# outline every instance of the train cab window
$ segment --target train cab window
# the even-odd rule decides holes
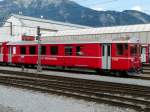
[[[30,46],[29,49],[29,54],[33,55],[36,54],[36,46]]]
[[[58,46],[51,46],[50,49],[50,54],[53,55],[58,55]]]
[[[67,56],[71,56],[73,53],[73,47],[71,46],[65,46],[65,55]]]
[[[25,53],[26,55],[26,48],[27,47],[24,46],[20,47],[20,54],[24,55]]]
[[[136,55],[138,51],[137,46],[136,44],[135,46],[131,46],[131,50],[130,51],[132,56]]]
[[[79,56],[83,56],[84,55],[82,51],[82,47],[81,46],[77,46],[76,49],[76,55]]]
[[[123,55],[124,53],[123,54],[124,49],[123,44],[118,44],[116,45],[117,49],[117,55]]]
[[[46,46],[41,46],[41,53],[42,55],[46,55]]]

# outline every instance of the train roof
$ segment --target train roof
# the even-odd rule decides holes
[[[139,40],[136,38],[127,37],[115,38],[111,39],[113,38],[98,37],[92,38],[94,37],[90,38],[92,37],[84,38],[79,36],[79,37],[74,38],[70,37],[63,37],[49,38],[49,40],[41,40],[41,44],[78,44],[93,43],[139,43]],[[6,44],[8,45],[31,45],[38,44],[38,41],[20,41],[18,42],[10,42]]]

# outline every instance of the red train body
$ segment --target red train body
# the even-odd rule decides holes
[[[136,43],[121,43],[117,42],[119,43],[80,43],[76,44],[72,43],[65,43],[67,44],[57,43],[54,44],[50,43],[42,43],[41,46],[41,64],[45,66],[54,66],[71,67],[75,67],[92,69],[97,70],[117,71],[121,72],[123,71],[128,72],[133,71],[137,71],[141,69],[140,47],[140,45]],[[38,57],[38,46],[37,42],[16,42],[14,43],[3,43],[1,46],[1,54],[0,61],[2,62],[14,64],[18,64],[23,65],[21,64],[28,65],[37,65]]]

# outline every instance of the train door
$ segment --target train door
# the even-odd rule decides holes
[[[102,69],[111,69],[111,44],[102,44]]]
[[[144,63],[146,63],[146,47],[142,47],[141,50],[141,61]]]
[[[8,58],[8,62],[11,63],[12,61],[12,47],[10,45],[9,47],[8,50],[9,48]]]

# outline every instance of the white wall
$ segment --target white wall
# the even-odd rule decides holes
[[[12,16],[11,16],[3,26],[3,27],[0,28],[0,42],[9,41],[21,41],[22,35],[26,34],[24,35],[36,36],[37,34],[37,28],[29,27],[27,27],[24,25],[23,24],[20,20]],[[41,34],[48,34],[51,32],[43,29],[42,29],[41,30]],[[11,28],[10,26],[11,24],[7,22],[12,22],[12,35],[10,35],[11,33]]]

